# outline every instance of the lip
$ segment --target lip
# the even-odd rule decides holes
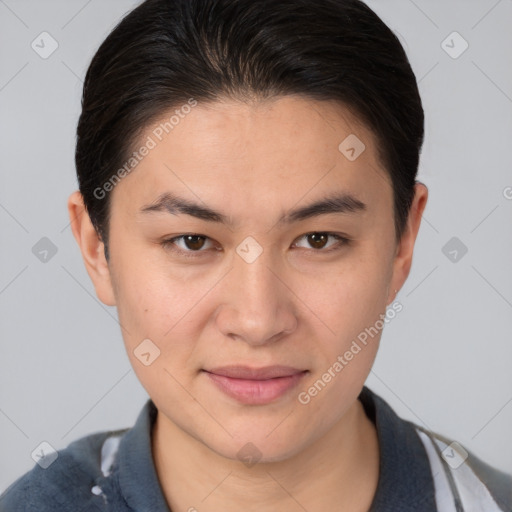
[[[207,370],[203,370],[212,382],[224,393],[242,403],[247,404],[259,405],[271,402],[279,398],[295,387],[308,371],[286,366],[271,366],[257,369],[244,366],[226,366]]]
[[[276,365],[260,368],[252,368],[248,366],[236,365],[231,365],[229,366],[217,367],[205,371],[213,374],[237,379],[258,380],[264,380],[291,376],[306,371],[293,367],[280,365]]]

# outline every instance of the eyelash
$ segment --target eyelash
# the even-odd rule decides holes
[[[207,251],[207,249],[202,249],[194,251],[192,250],[184,250],[176,247],[175,242],[188,236],[200,237],[208,240],[212,240],[207,236],[195,233],[187,233],[161,241],[161,244],[164,248],[187,258],[195,258],[200,257],[202,253]],[[317,253],[331,253],[340,250],[351,243],[351,239],[335,233],[329,232],[315,231],[313,232],[309,232],[301,236],[296,240],[301,240],[313,234],[320,235],[325,235],[336,239],[338,243],[326,249],[317,249],[311,248],[310,250]]]

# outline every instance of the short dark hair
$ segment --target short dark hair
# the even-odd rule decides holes
[[[424,115],[416,80],[405,52],[396,36],[366,4],[357,0],[147,0],[125,16],[104,41],[93,58],[85,77],[75,156],[79,186],[87,211],[98,234],[105,244],[105,253],[108,259],[109,187],[103,187],[130,156],[134,144],[148,126],[172,108],[187,103],[192,97],[196,101],[213,101],[226,97],[241,100],[263,99],[294,94],[317,100],[336,100],[353,111],[375,136],[380,158],[391,179],[393,190],[396,239],[401,239],[413,199],[420,152],[424,135]]]

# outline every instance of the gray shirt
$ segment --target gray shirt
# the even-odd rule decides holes
[[[0,497],[0,512],[59,512],[64,511],[169,512],[156,472],[151,450],[151,432],[158,411],[150,399],[144,405],[133,428],[92,434],[75,441],[66,448],[57,452],[57,458],[45,469],[38,465],[14,482]],[[376,426],[380,451],[380,461],[378,486],[370,512],[512,512],[512,476],[492,468],[448,439],[423,429],[414,423],[399,418],[385,401],[365,386],[359,396],[367,415]],[[198,497],[197,512],[202,509]],[[195,510],[192,502],[190,510]]]

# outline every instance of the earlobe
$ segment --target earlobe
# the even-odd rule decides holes
[[[94,285],[98,297],[104,304],[115,307],[116,303],[109,266],[104,253],[104,245],[96,231],[85,208],[82,195],[79,191],[75,191],[70,195],[67,205],[73,234],[80,248],[86,269]]]
[[[423,213],[425,209],[428,197],[428,189],[423,183],[417,182],[415,186],[415,195],[410,210],[406,227],[398,245],[393,265],[393,276],[390,284],[389,289],[394,291],[398,290],[402,287],[408,276],[412,265],[413,252],[415,243],[419,230]],[[396,295],[396,291],[391,297],[388,294],[388,304],[393,300]]]

